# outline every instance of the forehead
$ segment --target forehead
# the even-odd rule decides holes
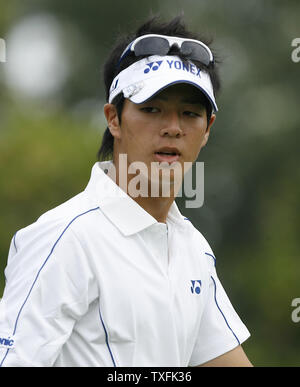
[[[208,102],[207,98],[200,89],[192,85],[185,83],[178,83],[168,87],[164,89],[160,92],[154,95],[150,100],[160,99],[164,100],[177,99],[181,101],[196,104],[205,104]]]

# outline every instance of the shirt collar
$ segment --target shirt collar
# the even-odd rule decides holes
[[[147,212],[120,188],[109,176],[113,166],[112,161],[96,162],[92,169],[90,180],[85,190],[88,194],[93,195],[93,199],[96,199],[101,210],[108,219],[126,236],[127,236],[137,233],[150,226],[159,222]],[[182,224],[183,218],[175,202],[174,201],[169,211],[167,220]]]

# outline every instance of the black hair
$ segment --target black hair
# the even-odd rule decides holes
[[[138,37],[147,34],[157,34],[181,37],[191,39],[199,40],[209,46],[211,45],[212,41],[188,30],[183,20],[183,16],[178,16],[167,22],[161,22],[158,16],[154,16],[139,27],[135,33],[120,37],[107,59],[104,65],[104,81],[107,102],[109,98],[109,91],[113,80],[120,72],[145,56],[136,56],[132,51],[119,63],[120,57],[123,52],[132,41]],[[209,73],[215,94],[219,93],[220,87],[220,80],[217,67],[218,61],[213,53],[215,61],[208,66],[194,60],[193,63],[199,68]],[[105,160],[112,157],[113,151],[113,147],[114,139],[107,127],[102,138],[102,143],[97,155],[99,160]],[[121,123],[121,115],[124,103],[124,98],[122,94],[118,94],[112,102],[116,107],[119,120]],[[190,59],[181,54],[176,46],[170,48],[168,55],[178,55],[183,61]],[[207,100],[206,111],[207,109],[208,122],[212,113],[212,109],[210,104]]]

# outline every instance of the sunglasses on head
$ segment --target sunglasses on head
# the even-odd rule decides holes
[[[198,61],[207,66],[214,62],[213,54],[209,48],[202,42],[197,40],[153,34],[147,34],[137,38],[129,44],[123,52],[119,60],[118,66],[124,58],[131,52],[134,52],[136,56],[153,55],[160,55],[162,56],[167,55],[173,45],[176,45],[179,49],[181,54],[187,57],[188,59]]]

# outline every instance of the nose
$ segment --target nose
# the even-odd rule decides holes
[[[171,137],[180,138],[183,134],[183,132],[181,126],[180,118],[177,112],[173,111],[175,112],[170,112],[164,116],[162,123],[163,123],[162,127],[160,131],[160,135],[164,137]]]

